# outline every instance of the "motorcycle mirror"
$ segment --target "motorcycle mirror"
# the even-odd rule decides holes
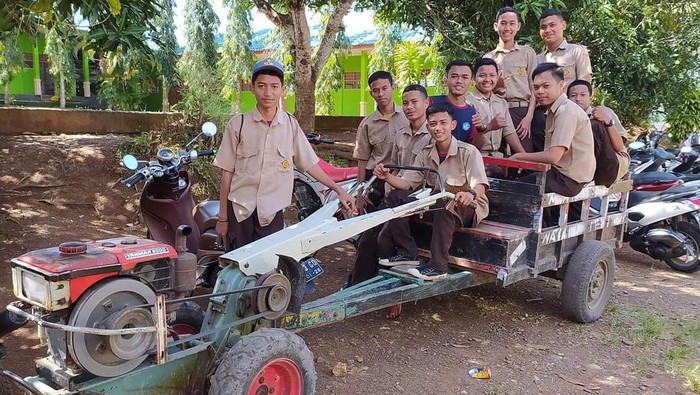
[[[634,150],[643,149],[645,146],[645,144],[641,142],[637,141],[636,141],[629,144],[629,148]]]
[[[122,158],[122,162],[127,169],[132,170],[132,171],[137,169],[138,167],[138,162],[137,158],[132,155],[126,155]]]
[[[201,128],[202,132],[205,136],[210,137],[214,136],[217,132],[217,126],[212,122],[207,122],[203,124]]]

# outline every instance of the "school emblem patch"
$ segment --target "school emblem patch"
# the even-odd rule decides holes
[[[283,169],[285,170],[289,168],[289,163],[287,159],[284,159],[281,164]]]
[[[271,59],[267,58],[269,59],[266,59],[265,64],[269,66],[269,65],[273,64],[272,63]]]
[[[466,131],[469,131],[471,128],[471,123],[469,121],[465,121],[462,125],[462,129]]]
[[[570,72],[569,68],[564,68],[564,77],[567,78],[569,77],[571,73]]]
[[[520,77],[521,77],[525,76],[526,72],[525,68],[521,66],[519,66],[516,71],[517,75]]]

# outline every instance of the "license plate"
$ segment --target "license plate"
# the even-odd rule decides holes
[[[318,261],[314,257],[310,256],[301,260],[301,264],[304,270],[306,282],[310,281],[321,275],[325,271],[320,265]]]

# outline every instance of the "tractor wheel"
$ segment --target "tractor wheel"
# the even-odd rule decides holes
[[[171,326],[173,331],[179,335],[192,335],[200,332],[204,318],[204,310],[198,305],[190,301],[186,301],[177,308],[168,324]]]
[[[691,223],[685,221],[681,221],[677,225],[676,231],[683,235],[686,250],[686,254],[682,256],[668,259],[665,262],[672,268],[676,270],[688,273],[694,272],[700,269],[700,231]]]
[[[214,395],[232,394],[249,395],[265,394],[306,395],[311,395],[315,393],[316,374],[312,353],[298,335],[279,329],[261,329],[241,338],[226,354],[210,380],[211,384],[209,394]]]
[[[574,252],[567,265],[562,286],[561,297],[562,308],[565,316],[573,321],[581,323],[589,323],[598,319],[603,313],[610,299],[612,293],[615,270],[615,258],[613,250],[607,243],[592,240],[581,243]]]

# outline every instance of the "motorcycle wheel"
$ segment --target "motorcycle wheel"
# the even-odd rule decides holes
[[[684,236],[687,253],[682,256],[668,259],[664,261],[672,268],[679,271],[689,273],[697,271],[700,267],[700,230],[692,224],[686,221],[682,221],[677,224],[676,231]]]

